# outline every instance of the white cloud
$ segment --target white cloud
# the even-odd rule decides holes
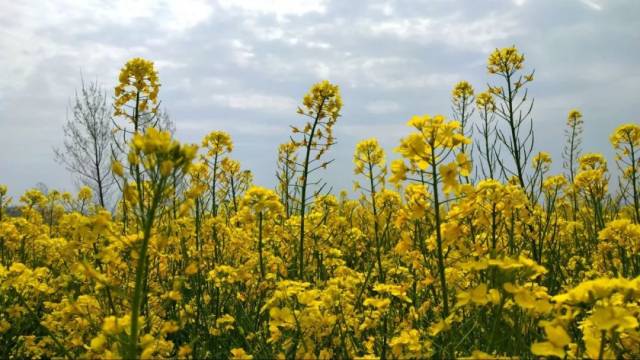
[[[365,33],[370,33],[376,36],[392,36],[404,41],[408,41],[426,44],[442,44],[454,48],[472,48],[480,50],[485,50],[494,48],[497,41],[509,38],[518,33],[519,29],[517,20],[507,14],[491,14],[474,20],[465,19],[458,15],[442,17],[418,17],[378,21],[366,20],[362,23]]]
[[[104,68],[106,63],[113,64],[115,59],[122,61],[133,54],[140,55],[147,52],[143,44],[130,45],[123,41],[121,45],[110,44],[101,39],[88,39],[83,37],[88,33],[105,31],[135,24],[142,19],[155,19],[154,23],[167,30],[168,34],[187,30],[205,21],[212,14],[212,8],[206,0],[135,0],[114,0],[107,5],[101,0],[44,0],[31,4],[27,2],[1,2],[0,7],[0,45],[0,68],[7,69],[8,74],[0,84],[0,94],[9,88],[21,86],[42,62],[54,57],[67,56],[77,62],[78,69],[89,70]],[[64,36],[58,36],[58,30],[63,32]],[[156,38],[153,42],[162,42]]]
[[[206,21],[213,14],[213,9],[209,2],[205,0],[175,0],[167,2],[167,6],[169,15],[169,19],[166,24],[173,30],[181,31],[189,29]]]
[[[389,16],[393,15],[394,11],[394,9],[391,3],[389,2],[381,2],[383,3],[378,3],[372,4],[369,6],[372,10],[379,11],[382,15]]]
[[[214,129],[222,130],[229,132],[238,146],[237,141],[244,140],[236,135],[270,136],[286,134],[291,130],[286,122],[279,123],[271,122],[260,122],[253,120],[249,120],[241,118],[231,119],[225,117],[221,118],[193,119],[180,121],[180,125],[178,135],[182,134],[191,139],[190,141],[197,141],[206,134]]]
[[[167,69],[178,69],[185,68],[186,64],[166,59],[157,59],[159,60],[154,60],[154,64],[156,68],[160,71]]]
[[[328,65],[324,63],[320,62],[319,62],[314,65],[314,71],[317,77],[321,79],[327,79],[329,78],[331,73]]]
[[[293,98],[282,96],[273,95],[236,93],[238,94],[216,94],[211,97],[212,101],[217,105],[233,109],[248,110],[263,110],[275,112],[295,112],[297,106],[297,102]]]
[[[603,9],[603,4],[602,6],[601,1],[595,0],[580,0],[583,4],[594,10],[599,11]]]
[[[385,143],[397,144],[400,138],[407,135],[411,129],[404,125],[402,119],[394,119],[387,124],[374,123],[360,124],[356,125],[350,124],[343,124],[335,131],[340,135],[345,135],[360,138],[367,138],[374,137]]]
[[[326,9],[326,5],[324,0],[243,0],[219,0],[220,6],[224,9],[238,9],[257,14],[273,14],[280,18],[290,15],[294,15],[298,16],[313,12],[325,13]]]
[[[397,102],[381,100],[382,101],[377,101],[368,103],[365,107],[366,111],[372,114],[386,114],[395,112],[399,110],[401,106]]]
[[[39,20],[34,25],[39,27],[52,26],[64,26],[71,22],[85,25],[79,28],[77,26],[64,28],[69,32],[81,33],[88,27],[96,27],[106,24],[129,25],[142,19],[157,19],[160,26],[165,26],[169,29],[179,31],[188,29],[204,21],[212,14],[213,7],[205,0],[113,0],[106,4],[101,0],[44,0],[31,5],[26,2],[11,2],[2,7],[8,7],[10,13],[14,12]],[[34,11],[36,6],[39,11]]]
[[[353,76],[360,79],[360,83],[364,86],[389,90],[424,88],[443,86],[449,86],[459,79],[461,75],[455,73],[435,72],[416,74],[414,69],[420,69],[422,65],[419,59],[413,59],[394,56],[389,57],[369,58],[352,58],[345,67],[346,71],[345,76]]]
[[[388,89],[426,88],[434,88],[443,87],[447,88],[461,78],[460,74],[437,73],[433,73],[429,74],[416,75],[406,74],[404,76],[396,77],[376,77],[372,76],[371,79],[375,83]]]
[[[231,40],[232,55],[235,63],[240,66],[244,66],[248,65],[255,56],[255,54],[253,51],[253,47],[238,39]]]
[[[308,41],[304,43],[306,47],[312,49],[329,49],[332,47],[330,43],[324,42],[312,41]]]

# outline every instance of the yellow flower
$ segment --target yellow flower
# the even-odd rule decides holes
[[[182,294],[178,291],[174,290],[170,290],[162,296],[163,298],[172,300],[173,301],[177,302],[181,300],[182,298]]]
[[[131,144],[131,149],[129,153],[129,160],[131,164],[138,164],[141,158],[144,159],[143,164],[147,170],[156,172],[165,177],[169,176],[174,169],[178,169],[184,172],[188,171],[192,161],[196,154],[197,150],[197,145],[184,145],[172,139],[170,131],[161,131],[151,127],[145,130],[144,134],[138,133],[134,134]]]
[[[490,74],[511,74],[517,70],[521,69],[523,67],[524,57],[514,46],[495,50],[495,51],[490,54],[487,67]]]
[[[191,346],[187,345],[183,345],[179,347],[178,354],[177,353],[178,358],[185,358],[191,354],[192,353],[192,349]]]
[[[569,112],[567,119],[567,124],[569,127],[573,127],[578,126],[583,124],[582,115],[582,114],[579,110],[575,109],[574,109]]]
[[[342,105],[342,100],[338,86],[333,84],[326,80],[325,80],[313,85],[303,99],[304,110],[299,108],[298,112],[311,115],[315,115],[319,110],[319,118],[328,118],[330,122],[335,122],[339,116]]]
[[[514,299],[519,306],[526,309],[531,309],[535,308],[536,305],[535,298],[531,292],[525,289],[521,289],[521,290],[517,292],[514,296]]]
[[[423,348],[424,345],[430,345],[427,343],[423,343],[420,339],[420,334],[418,330],[414,329],[407,330],[402,330],[399,335],[389,340],[389,345],[395,358],[416,357],[424,357],[424,352],[428,350]]]
[[[543,188],[548,191],[554,191],[563,186],[567,184],[567,179],[562,175],[556,175],[546,178],[543,182]]]
[[[458,169],[456,163],[451,163],[440,165],[439,170],[442,177],[443,185],[444,185],[443,190],[445,193],[449,193],[457,191],[459,185],[458,180]]]
[[[623,307],[615,306],[598,306],[593,311],[588,320],[591,323],[599,330],[608,331],[614,329],[618,331],[623,331],[629,329],[634,329],[638,327],[638,320],[633,314]]]
[[[284,207],[281,203],[279,198],[273,190],[257,186],[253,186],[248,189],[240,203],[240,207],[244,207],[249,208],[257,214],[261,214],[275,217],[283,215]]]
[[[401,159],[397,159],[391,162],[391,171],[392,175],[390,179],[391,183],[397,183],[403,180],[406,180],[406,174],[408,170],[408,169],[405,165],[404,161]]]
[[[232,330],[233,328],[233,324],[235,321],[234,317],[228,314],[225,314],[217,319],[216,322],[216,327],[220,329],[228,330]]]
[[[476,98],[476,105],[478,109],[485,110],[488,112],[492,112],[495,111],[496,107],[493,97],[492,93],[489,91],[485,91],[487,92],[480,93]]]
[[[601,230],[598,235],[598,239],[602,241],[610,241],[615,243],[620,246],[626,247],[630,246],[632,251],[636,252],[640,250],[640,224],[634,224],[628,219],[618,219],[607,223],[605,229]]]
[[[138,200],[138,192],[136,187],[134,183],[130,183],[125,185],[124,192],[123,194],[126,201],[133,204],[136,204]]]
[[[459,168],[460,174],[462,176],[469,177],[472,169],[472,163],[470,159],[468,158],[466,154],[461,152],[456,155],[456,162]]]
[[[384,166],[385,158],[384,150],[380,146],[376,138],[370,138],[372,139],[367,139],[360,142],[356,145],[356,149],[354,154],[355,174],[363,174],[365,170],[365,167],[372,166],[372,167],[376,165],[381,167]]]
[[[424,170],[426,168],[426,164],[425,160],[430,154],[430,149],[428,148],[422,135],[418,133],[413,133],[402,139],[399,146],[394,150],[399,153],[404,157],[410,160],[416,161],[416,162],[420,161],[425,162],[425,166],[420,166],[420,168]]]
[[[636,294],[640,293],[640,277],[632,280],[623,278],[609,278],[603,277],[598,279],[583,281],[575,287],[567,292],[554,296],[553,300],[557,303],[573,304],[588,303],[599,299],[603,299],[608,297],[612,294],[617,292],[624,293]]]
[[[107,335],[116,335],[124,331],[129,331],[129,327],[131,322],[131,317],[128,315],[124,315],[123,317],[117,318],[113,316],[106,317],[103,321],[102,331]],[[142,317],[139,318],[142,319]]]
[[[82,186],[78,194],[78,198],[81,200],[87,201],[91,199],[93,195],[91,188],[90,188],[87,186]]]
[[[581,171],[592,170],[599,170],[601,169],[606,170],[607,166],[606,160],[602,154],[596,153],[586,153],[579,158],[580,169]]]
[[[207,156],[218,156],[226,152],[227,153],[233,151],[233,144],[231,138],[229,134],[223,131],[213,131],[206,135],[202,141],[202,147],[207,149]]]
[[[411,302],[406,293],[406,289],[399,285],[385,284],[376,284],[373,290],[381,294],[388,294],[399,299],[409,303]]]
[[[115,160],[112,161],[111,169],[113,173],[117,176],[121,177],[124,176],[124,169],[122,165],[119,161]]]
[[[9,272],[17,274],[19,274],[27,270],[28,270],[26,266],[24,264],[16,262],[15,262],[13,263],[12,263],[9,269]]]
[[[180,328],[176,322],[174,321],[165,321],[162,326],[160,331],[162,332],[160,333],[166,334],[173,333],[179,330]]]
[[[196,263],[191,262],[187,267],[186,267],[184,271],[186,275],[190,276],[196,274],[198,270]]]
[[[552,162],[551,155],[547,152],[542,151],[544,152],[540,152],[533,158],[532,163],[533,168],[536,169],[540,168],[544,170],[548,170]]]
[[[231,359],[240,360],[248,360],[253,359],[253,356],[246,353],[244,349],[240,348],[234,348],[230,350],[231,355]]]
[[[0,319],[0,334],[2,334],[6,332],[11,328],[11,324],[7,321],[4,319]]]
[[[385,309],[390,305],[391,301],[390,299],[384,298],[368,298],[364,300],[363,305],[367,306],[371,306],[376,308],[380,310],[384,310]]]
[[[440,333],[447,330],[451,327],[451,324],[449,318],[445,319],[444,319],[432,324],[429,328],[429,334],[434,337],[438,335]]]
[[[562,326],[546,325],[545,327],[545,331],[548,341],[535,343],[531,345],[531,350],[534,355],[543,356],[555,356],[561,358],[565,357],[565,347],[571,343],[571,339]]]
[[[478,286],[471,291],[470,296],[471,300],[475,303],[479,304],[480,305],[484,305],[488,303],[489,302],[489,298],[487,292],[487,285],[483,283]]]
[[[138,113],[143,113],[149,111],[156,112],[157,108],[159,88],[159,81],[157,71],[155,70],[153,62],[140,58],[133,58],[127,62],[121,70],[119,77],[119,83],[115,88],[115,98],[114,105],[115,111],[114,115],[127,115],[124,110],[126,104],[134,101],[138,102]],[[148,105],[152,105],[151,109]]]
[[[422,218],[424,215],[426,210],[429,206],[429,195],[424,185],[418,184],[409,184],[405,189],[405,196],[407,209],[409,210],[411,218],[415,219]]]
[[[172,171],[173,171],[174,167],[173,161],[169,160],[164,160],[160,165],[160,174],[166,177],[170,175],[171,175]]]
[[[99,335],[91,340],[90,344],[90,348],[92,352],[98,353],[102,352],[107,340],[105,336],[103,334],[99,334]]]
[[[455,101],[461,101],[464,99],[472,97],[474,93],[473,87],[466,81],[460,81],[455,85],[453,90],[452,93],[452,99],[453,97],[455,103]]]
[[[623,124],[617,128],[611,136],[610,140],[613,146],[617,149],[621,149],[625,146],[634,146],[637,150],[640,146],[640,125],[634,124]]]

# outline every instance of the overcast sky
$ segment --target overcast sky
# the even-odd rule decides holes
[[[549,151],[559,165],[566,114],[571,108],[579,108],[585,116],[585,150],[612,154],[607,136],[622,122],[640,122],[640,1],[568,0],[461,1],[443,0],[354,1],[340,0],[112,0],[0,1],[0,183],[6,183],[14,196],[42,181],[51,188],[76,189],[66,169],[54,162],[52,148],[62,144],[62,127],[81,73],[88,79],[96,79],[112,94],[120,67],[132,56],[154,60],[160,75],[162,104],[176,124],[179,140],[198,143],[209,130],[225,130],[232,135],[235,145],[234,157],[254,172],[257,185],[273,186],[277,144],[287,141],[291,125],[305,121],[294,111],[311,84],[325,78],[341,86],[345,108],[334,130],[339,143],[328,155],[337,159],[323,175],[336,188],[351,188],[353,149],[358,140],[376,136],[390,153],[407,130],[405,124],[412,114],[450,114],[450,90],[458,80],[467,80],[479,91],[495,80],[486,73],[486,57],[494,48],[515,45],[526,55],[525,69],[537,71],[529,92],[535,97],[534,117],[537,148]]]

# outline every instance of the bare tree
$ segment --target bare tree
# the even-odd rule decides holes
[[[80,93],[76,92],[72,108],[72,116],[63,127],[64,133],[64,140],[63,147],[54,149],[56,161],[63,165],[76,176],[80,183],[92,188],[100,206],[106,208],[109,191],[113,184],[110,174],[110,145],[112,140],[111,127],[110,106],[107,105],[107,96],[96,81],[86,84],[82,78]]]

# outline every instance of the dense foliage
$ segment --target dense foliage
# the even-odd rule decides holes
[[[358,143],[354,155],[356,197],[328,193],[319,176],[332,161],[325,159],[335,141],[332,128],[340,125],[341,98],[339,88],[325,80],[313,86],[297,111],[307,121],[292,128],[291,140],[278,148],[277,188],[273,190],[253,185],[251,174],[232,158],[233,144],[228,133],[213,130],[198,146],[179,144],[169,132],[155,127],[153,119],[158,110],[159,79],[152,62],[134,58],[123,67],[115,93],[115,116],[122,121],[113,129],[120,141],[113,148],[111,172],[119,193],[113,212],[100,206],[86,186],[77,194],[28,190],[18,201],[19,216],[8,215],[7,187],[0,187],[0,357],[138,358],[385,358],[546,356],[564,358],[640,358],[640,125],[622,124],[611,137],[619,171],[610,171],[603,155],[581,152],[582,113],[573,109],[567,118],[563,173],[551,175],[551,155],[533,152],[532,105],[526,88],[534,73],[524,73],[524,56],[513,47],[497,50],[489,56],[488,71],[494,84],[478,95],[467,81],[457,84],[452,93],[453,121],[442,115],[418,115],[407,121],[412,131],[394,150],[401,156],[386,166],[385,153],[375,138]]]

